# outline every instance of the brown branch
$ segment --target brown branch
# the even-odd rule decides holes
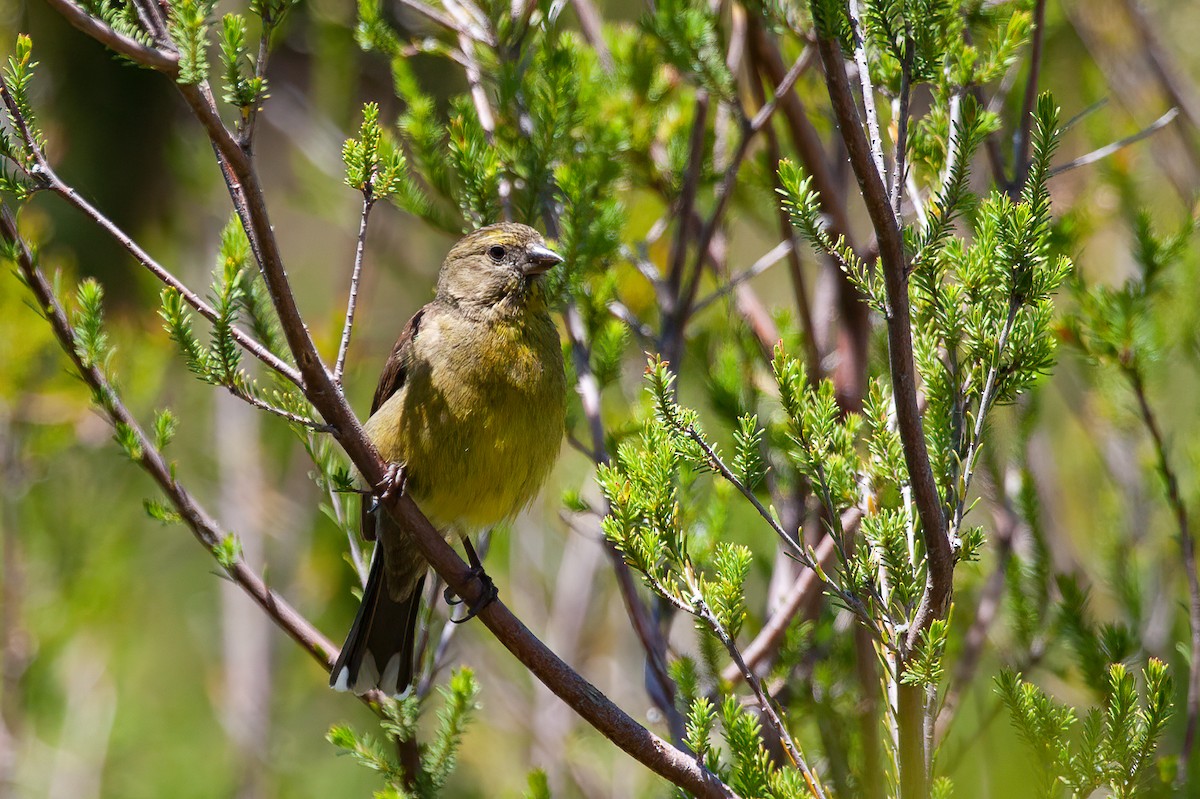
[[[889,349],[889,365],[898,427],[926,551],[927,569],[926,585],[901,649],[910,653],[929,624],[948,612],[953,585],[954,556],[947,529],[941,498],[933,477],[918,404],[907,279],[907,262],[899,221],[893,211],[880,171],[876,166],[846,74],[840,42],[818,31],[818,41],[830,100],[879,245],[881,263],[889,306],[886,321]],[[901,799],[925,798],[929,779],[925,729],[926,699],[923,688],[897,683],[897,715],[899,730],[899,778]],[[899,657],[898,669],[905,657]]]
[[[917,401],[917,381],[913,357],[913,346],[903,239],[885,187],[874,165],[844,68],[841,48],[836,38],[818,37],[818,46],[823,60],[830,99],[878,241],[889,306],[886,322],[889,346],[889,361],[897,421],[928,558],[928,577],[925,593],[908,635],[907,647],[915,645],[923,628],[947,611],[952,588],[953,554],[947,532],[941,499],[932,473]]]
[[[45,1],[68,21],[73,27],[118,53],[140,64],[174,77],[178,74],[178,56],[146,45],[124,34],[118,32],[106,24],[92,16],[85,10],[71,0],[47,0]]]

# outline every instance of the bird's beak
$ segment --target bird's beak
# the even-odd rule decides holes
[[[564,261],[564,257],[542,245],[533,245],[527,249],[527,263],[522,271],[528,276],[543,274],[554,266]]]

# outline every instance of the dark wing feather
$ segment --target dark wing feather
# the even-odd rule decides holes
[[[371,404],[370,415],[374,414],[388,399],[404,385],[406,379],[413,346],[418,333],[421,320],[429,306],[425,306],[416,312],[407,323],[398,338],[384,366]],[[361,530],[364,540],[371,541],[376,540],[374,502],[363,501],[361,515]]]
[[[420,323],[429,306],[425,306],[418,310],[406,325],[397,340],[381,374],[374,396],[370,411],[371,416],[397,391],[403,386],[406,378],[413,344],[418,334]]]

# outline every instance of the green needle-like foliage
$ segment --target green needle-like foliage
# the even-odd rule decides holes
[[[443,702],[439,715],[440,723],[431,741],[421,746],[420,773],[407,775],[392,753],[392,747],[386,747],[370,735],[359,733],[347,725],[336,725],[329,730],[327,739],[364,766],[378,772],[388,785],[382,795],[418,799],[432,799],[439,795],[454,765],[465,728],[477,706],[479,687],[472,671],[462,667],[453,673],[448,684],[440,690]],[[388,742],[411,741],[416,733],[420,702],[411,696],[383,706],[387,719],[382,725]]]
[[[183,84],[197,84],[207,79],[209,67],[207,54],[208,44],[208,32],[215,0],[171,0],[168,4],[168,28],[179,52],[179,70],[178,81]]]
[[[1150,777],[1151,754],[1170,716],[1172,684],[1166,667],[1161,661],[1151,658],[1142,672],[1141,697],[1133,675],[1122,663],[1113,663],[1106,671],[1104,703],[1089,710],[1081,723],[1072,709],[1059,703],[1015,672],[1005,671],[997,680],[998,690],[1011,715],[1015,728],[1034,755],[1036,778],[1033,796],[1050,798],[1068,795],[1074,799],[1084,799],[1105,788],[1113,798],[1124,799],[1140,795]]]

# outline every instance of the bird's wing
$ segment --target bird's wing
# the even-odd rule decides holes
[[[413,346],[419,331],[420,323],[429,306],[424,306],[407,323],[397,340],[381,374],[374,396],[370,410],[371,416],[397,391],[404,385],[412,355]]]
[[[405,326],[397,340],[385,364],[371,404],[370,412],[371,416],[396,392],[404,385],[408,372],[415,340],[418,334],[421,320],[429,306],[425,306],[416,312]],[[361,529],[364,540],[372,541],[376,539],[376,517],[374,503],[363,500],[361,515]]]

